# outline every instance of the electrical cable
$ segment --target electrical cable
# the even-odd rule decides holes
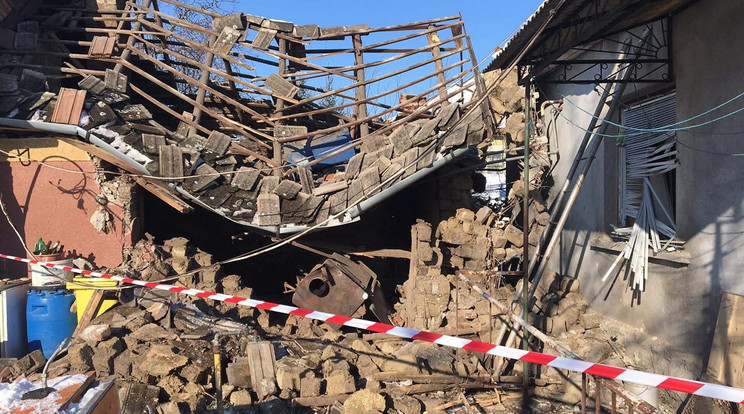
[[[598,117],[578,105],[572,101],[566,96],[561,94],[562,99],[586,114],[604,123],[624,129],[643,133],[666,132],[671,132],[682,131],[708,125],[736,114],[744,111],[744,107],[738,109],[714,119],[697,124],[678,128],[669,128],[671,127],[684,124],[709,114],[744,96],[744,91],[736,96],[714,107],[687,119],[670,124],[655,128],[638,128],[626,126],[616,123],[604,118]]]

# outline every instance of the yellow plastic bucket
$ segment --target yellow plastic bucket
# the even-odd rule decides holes
[[[117,286],[117,282],[107,279],[101,278],[79,277],[74,277],[72,282],[68,282],[66,286],[68,290],[72,290],[76,298],[77,318],[79,322],[91,299],[96,288],[109,288]],[[104,298],[98,311],[96,317],[100,315],[118,303],[117,299],[110,299]]]

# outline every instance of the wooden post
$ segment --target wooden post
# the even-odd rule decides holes
[[[363,56],[361,34],[356,34],[352,36],[355,58],[355,65],[360,66],[360,68],[355,71],[355,76],[360,84],[356,90],[356,96],[357,104],[354,111],[354,120],[367,118],[367,107],[366,103],[358,103],[364,101],[366,97],[365,75],[363,66],[361,67],[364,63]],[[363,137],[369,134],[368,123],[361,123],[358,128],[359,132],[358,137]]]
[[[440,102],[446,101],[447,92],[447,88],[445,80],[445,75],[443,71],[441,71],[443,68],[440,47],[438,46],[431,47],[431,52],[435,59],[435,69],[440,72],[437,76],[439,86],[439,90]],[[436,44],[440,42],[440,40],[437,32],[436,31],[427,33],[427,38],[430,45]]]
[[[122,52],[120,56],[120,60],[128,60],[131,54],[130,48],[134,45],[135,40],[133,36],[130,35],[127,40],[127,47]],[[147,16],[144,14],[138,14],[137,19],[132,28],[131,32],[136,32],[140,30],[142,25],[142,21]],[[120,72],[124,65],[120,62],[116,64],[114,69],[116,72]],[[144,0],[143,7],[149,7],[152,0]],[[125,17],[128,12],[125,12],[121,17]],[[119,23],[123,24],[123,21]],[[118,38],[117,41],[118,44]]]
[[[283,153],[282,143],[275,137],[273,144],[273,159],[277,165],[281,166],[283,161]],[[283,110],[286,102],[281,98],[277,96],[277,98],[274,115],[275,117],[279,117],[283,116]],[[283,38],[278,38],[279,54],[282,55],[286,55],[287,51],[287,41]],[[283,77],[287,70],[287,61],[283,58],[279,58],[279,64],[278,69],[279,75]],[[281,167],[273,170],[273,175],[281,176],[282,172]]]
[[[193,112],[192,112],[195,124],[199,124],[202,113],[202,111],[199,105],[203,105],[206,93],[206,89],[202,86],[200,86],[198,90],[196,98],[197,106],[194,106]],[[214,53],[211,48],[218,36],[212,35],[209,40],[207,46],[208,49],[205,60],[205,65],[208,69],[212,66],[214,59]],[[199,81],[201,85],[205,85],[209,82],[210,71],[203,68]],[[192,126],[189,130],[190,135],[196,132],[195,128]]]

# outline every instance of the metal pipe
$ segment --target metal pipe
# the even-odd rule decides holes
[[[214,356],[215,395],[218,414],[223,414],[222,389],[222,380],[221,375],[222,371],[221,356],[221,338],[225,336],[236,335],[241,335],[243,331],[231,332],[215,332],[212,344],[212,349]]]
[[[529,179],[530,164],[529,160],[530,150],[530,128],[531,120],[530,116],[531,96],[531,73],[525,78],[525,101],[524,110],[525,118],[523,175],[524,177],[524,183],[523,206],[522,210],[523,218],[523,284],[522,282],[523,318],[525,321],[529,321],[529,302],[528,289],[524,288],[529,284],[529,234],[530,230],[529,209],[530,177]],[[529,372],[530,366],[527,361],[523,361],[523,407],[527,409],[529,401]],[[523,327],[522,334],[522,350],[528,350],[529,333],[526,327]]]

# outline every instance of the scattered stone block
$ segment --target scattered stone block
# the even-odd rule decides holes
[[[509,242],[515,247],[520,248],[523,246],[524,240],[523,232],[514,226],[510,224],[505,228],[504,235]]]
[[[386,405],[385,398],[380,394],[367,389],[363,389],[356,392],[349,397],[344,403],[344,408],[345,412],[350,413],[371,414],[382,413],[385,411]]]

